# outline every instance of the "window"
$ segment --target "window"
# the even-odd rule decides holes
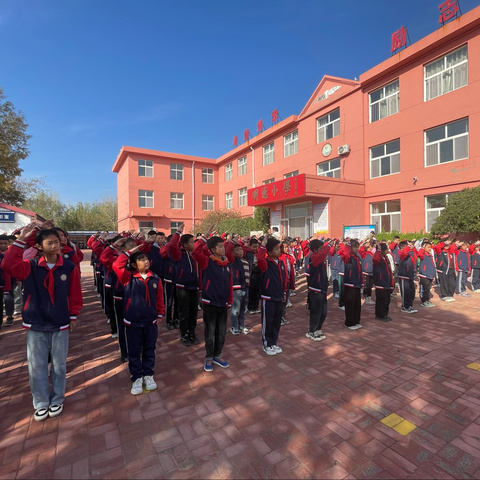
[[[324,162],[317,164],[317,175],[322,176],[336,178],[340,178],[340,158],[336,158],[329,161]]]
[[[232,179],[233,172],[232,163],[230,163],[225,166],[225,181],[228,181]]]
[[[213,211],[214,209],[214,196],[212,195],[202,195],[202,210],[207,211]]]
[[[445,56],[430,63],[425,66],[425,88],[424,93],[425,101],[427,101],[467,85],[468,83],[468,58],[467,45],[452,52]]]
[[[391,200],[389,201],[381,202],[370,204],[371,216],[371,223],[375,224],[377,233],[383,232],[386,233],[393,231],[401,231],[400,212],[400,200]]]
[[[370,148],[370,178],[377,178],[377,177],[389,175],[400,172],[400,140],[399,139]]]
[[[152,221],[139,221],[139,230],[142,231],[148,231],[153,229],[154,227],[154,222]]]
[[[202,183],[214,184],[214,174],[213,169],[209,168],[202,168]]]
[[[399,81],[398,79],[393,82],[369,94],[370,102],[370,123],[377,121],[399,112]]]
[[[317,143],[321,143],[331,138],[338,136],[340,132],[340,116],[339,114],[340,110],[339,108],[326,115],[317,119]]]
[[[173,209],[184,209],[184,194],[182,193],[171,193],[170,196],[170,208]]]
[[[443,163],[455,161],[467,158],[469,154],[468,150],[468,118],[460,120],[425,131],[425,166],[437,165]]]
[[[183,164],[170,164],[170,179],[173,180],[183,180]]]
[[[448,200],[450,200],[454,193],[447,194],[443,194],[425,197],[425,203],[426,225],[426,232],[430,232],[431,229],[436,219],[441,213],[447,205]]]
[[[268,165],[274,162],[274,142],[271,143],[263,147],[263,166],[264,166]]]
[[[285,136],[284,137],[284,156],[285,158],[294,154],[298,153],[298,130],[295,131]]]
[[[265,185],[275,182],[275,178],[271,178],[266,180],[265,180],[261,183],[264,185]]]
[[[138,159],[138,176],[143,177],[153,177],[153,161],[149,160]]]
[[[143,190],[138,190],[139,202],[139,207],[146,208],[153,208],[154,204],[154,193],[153,191]]]
[[[247,188],[245,187],[238,190],[238,205],[241,206],[246,206],[247,204]]]
[[[247,172],[247,157],[245,156],[238,160],[238,176],[241,176],[246,174]]]
[[[289,178],[295,176],[297,176],[299,174],[299,170],[298,170],[291,172],[284,175],[285,180],[287,178]]]
[[[232,209],[233,207],[233,192],[230,192],[225,194],[225,208],[228,209]]]
[[[175,234],[180,226],[185,222],[171,221],[170,224],[171,224],[170,228],[171,230],[171,234]]]

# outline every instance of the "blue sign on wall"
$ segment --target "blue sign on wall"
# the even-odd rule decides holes
[[[0,223],[14,223],[15,221],[15,212],[10,212],[0,211]]]

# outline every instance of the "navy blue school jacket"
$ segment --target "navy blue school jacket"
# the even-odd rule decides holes
[[[361,260],[359,256],[355,254],[351,254],[351,248],[349,243],[339,250],[339,254],[344,262],[344,286],[356,288],[363,288],[363,280]]]
[[[422,247],[418,252],[418,257],[420,258],[419,273],[419,277],[430,279],[435,278],[436,272],[436,266],[434,257],[431,253],[427,254]]]
[[[389,259],[387,257],[383,257],[380,250],[377,250],[373,256],[372,260],[373,262],[373,279],[375,288],[387,290],[394,290],[394,276],[391,267]]]
[[[287,274],[284,262],[279,259],[275,260],[266,256],[267,252],[266,248],[262,246],[258,250],[257,255],[258,265],[262,273],[261,290],[261,298],[266,300],[277,301],[282,301],[287,291]]]

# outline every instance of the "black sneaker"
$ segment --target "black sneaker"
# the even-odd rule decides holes
[[[174,327],[175,329],[179,329],[180,323],[178,319],[175,319],[174,322]]]
[[[386,316],[385,317],[379,316],[376,315],[375,318],[381,321],[386,322],[390,321],[391,320],[390,317]]]
[[[181,337],[180,336],[180,340],[182,344],[182,345],[187,346],[191,346],[192,344],[190,338],[186,335]]]
[[[14,324],[14,320],[13,317],[9,316],[6,320],[6,324],[4,325],[8,326],[12,326]]]
[[[120,362],[122,363],[126,363],[128,361],[128,357],[126,356],[121,355],[120,358]]]
[[[189,337],[189,338],[192,346],[193,345],[198,345],[200,342],[198,338],[199,337],[193,336],[194,337],[190,336]]]
[[[168,330],[173,330],[175,328],[173,323],[167,323],[166,326]]]

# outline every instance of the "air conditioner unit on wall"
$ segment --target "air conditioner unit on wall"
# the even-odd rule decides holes
[[[345,145],[339,146],[338,149],[338,155],[342,155],[346,154],[350,152],[350,146],[346,144]]]

